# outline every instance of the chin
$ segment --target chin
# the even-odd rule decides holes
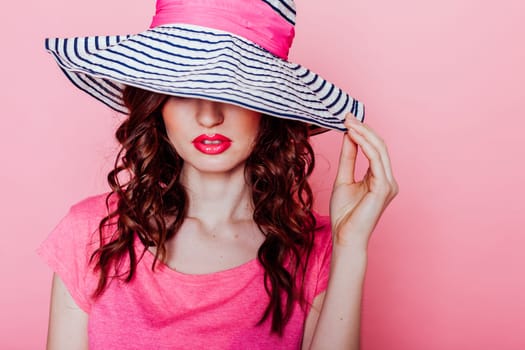
[[[227,174],[238,171],[244,171],[245,166],[245,162],[236,163],[232,162],[215,160],[207,162],[205,161],[199,162],[186,162],[184,163],[195,171],[202,173],[211,174],[220,174],[222,173]]]

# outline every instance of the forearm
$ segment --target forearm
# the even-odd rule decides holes
[[[360,327],[362,292],[367,262],[367,255],[366,250],[355,246],[342,246],[335,244],[332,257],[330,277],[323,304],[311,344],[310,349],[359,349]]]
[[[362,294],[367,262],[367,247],[370,236],[382,213],[398,192],[398,186],[393,176],[388,152],[384,141],[367,125],[358,122],[348,115],[344,123],[348,130],[343,139],[338,170],[334,185],[330,202],[330,216],[332,224],[333,248],[329,281],[317,322],[311,337],[306,332],[304,348],[316,349],[359,349]],[[355,166],[359,147],[369,162],[369,167],[361,181],[355,181]],[[317,315],[311,312],[308,319],[312,320]]]

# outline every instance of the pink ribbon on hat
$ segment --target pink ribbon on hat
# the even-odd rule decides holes
[[[150,29],[165,24],[189,24],[221,30],[243,37],[259,45],[278,57],[286,60],[295,34],[293,25],[287,21],[263,0],[157,0],[155,13]]]

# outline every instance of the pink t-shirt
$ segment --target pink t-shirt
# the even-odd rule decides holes
[[[38,249],[38,253],[62,279],[79,307],[89,314],[88,332],[90,349],[298,349],[301,344],[305,319],[308,311],[296,303],[290,322],[286,326],[283,338],[270,333],[270,318],[262,325],[256,326],[268,302],[268,297],[264,287],[264,271],[256,259],[234,268],[212,274],[192,275],[180,273],[159,262],[152,272],[153,255],[147,252],[138,264],[135,278],[129,283],[114,279],[100,298],[93,300],[91,295],[98,282],[98,277],[88,263],[91,253],[99,246],[98,223],[107,214],[104,195],[89,198],[73,206],[70,211]],[[329,221],[319,216],[318,221],[323,227],[317,231],[304,287],[307,301],[311,303],[314,297],[326,289],[328,279],[331,250],[331,237]],[[137,252],[142,251],[142,247],[136,246]]]

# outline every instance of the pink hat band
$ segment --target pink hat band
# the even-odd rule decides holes
[[[295,34],[294,26],[285,19],[264,1],[258,0],[246,0],[242,1],[234,0],[157,0],[156,7],[156,12],[150,28],[168,24],[184,23],[222,30],[245,38],[259,45],[276,56],[286,60]]]

